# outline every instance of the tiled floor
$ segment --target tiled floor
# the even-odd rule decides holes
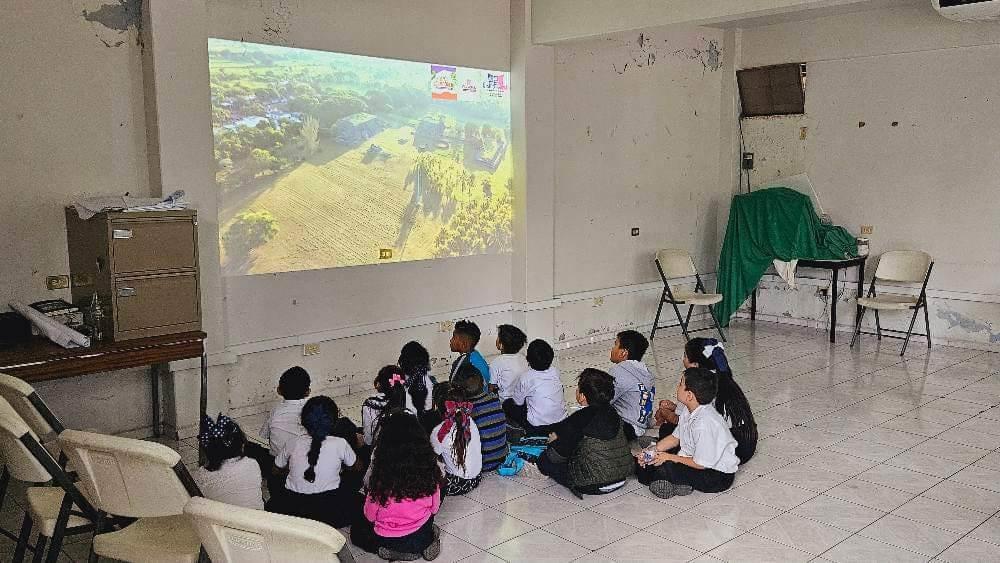
[[[736,377],[755,407],[761,439],[756,457],[740,469],[734,487],[726,493],[657,499],[635,481],[617,493],[578,500],[557,484],[529,469],[512,479],[491,475],[469,496],[448,498],[436,520],[443,532],[441,561],[926,561],[1000,561],[1000,354],[937,346],[929,351],[919,342],[909,347],[905,361],[898,356],[899,344],[866,338],[861,349],[849,350],[846,341],[831,347],[825,333],[758,322],[755,331],[746,324],[732,326],[727,351]],[[680,370],[681,338],[664,336],[656,339],[646,359],[656,375],[660,397],[672,393]],[[607,367],[608,341],[558,352],[568,402],[573,400],[574,378],[583,367]],[[346,396],[336,400],[356,420],[362,397]],[[195,461],[192,441],[176,444],[189,464]],[[66,559],[85,556],[85,544],[69,544]],[[259,425],[259,416],[240,420],[251,431]],[[374,561],[378,558],[355,549],[357,561]],[[5,528],[10,520],[13,508],[2,511]]]

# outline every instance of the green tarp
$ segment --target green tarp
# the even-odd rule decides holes
[[[842,227],[822,224],[816,214],[808,196],[789,188],[777,187],[733,196],[725,239],[721,250],[717,274],[717,291],[725,297],[716,307],[714,312],[721,326],[728,326],[730,318],[751,294],[766,270],[774,259],[789,261],[796,259],[831,260],[857,256],[856,238]]]

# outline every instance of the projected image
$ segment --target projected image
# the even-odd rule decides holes
[[[509,73],[211,39],[209,45],[216,179],[220,192],[220,247],[225,275],[270,273],[511,251],[511,149]]]

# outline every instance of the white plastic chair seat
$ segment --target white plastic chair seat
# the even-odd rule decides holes
[[[918,301],[918,297],[914,296],[893,294],[883,294],[873,297],[859,298],[857,301],[860,306],[878,310],[907,310],[915,307]]]
[[[196,531],[187,516],[183,515],[141,518],[122,530],[96,535],[93,542],[94,552],[100,556],[126,561],[139,561],[153,563],[196,563],[199,555],[201,543]]]
[[[65,494],[61,488],[55,487],[29,487],[26,492],[26,497],[32,521],[39,530],[41,535],[51,538],[54,534],[56,523]],[[71,528],[86,525],[91,522],[87,519],[70,514],[67,526]]]
[[[674,300],[679,303],[704,306],[713,305],[722,301],[724,295],[712,293],[698,293],[690,291],[673,291]]]

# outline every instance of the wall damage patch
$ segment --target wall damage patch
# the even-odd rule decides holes
[[[135,32],[136,38],[136,44],[141,46],[142,0],[117,0],[116,2],[100,4],[95,8],[89,9],[84,7],[81,11],[82,18],[93,26],[97,38],[107,47],[112,48],[119,47],[125,44],[130,32]]]
[[[690,60],[697,60],[702,64],[703,69],[715,72],[721,68],[721,53],[718,40],[710,40],[702,38],[703,46],[673,51],[674,56]]]
[[[1000,343],[1000,332],[994,332],[992,323],[988,321],[984,322],[967,316],[954,310],[944,309],[939,309],[936,314],[938,318],[947,322],[950,328],[958,328],[968,333],[986,332],[989,343]]]

